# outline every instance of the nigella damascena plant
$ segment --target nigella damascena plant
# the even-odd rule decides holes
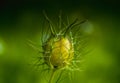
[[[80,58],[82,51],[83,46],[82,48],[83,43],[81,43],[83,38],[83,35],[81,31],[81,25],[82,25],[88,21],[85,19],[80,20],[77,18],[73,19],[75,20],[69,21],[69,19],[67,15],[66,18],[63,19],[62,17],[62,13],[60,11],[60,13],[57,18],[58,18],[58,20],[53,22],[48,16],[44,10],[43,14],[45,23],[44,25],[46,26],[42,26],[41,29],[40,33],[41,33],[40,37],[41,39],[41,44],[40,48],[41,48],[40,50],[38,46],[39,56],[38,61],[39,62],[34,64],[39,64],[36,66],[46,66],[44,67],[40,67],[45,71],[51,71],[50,74],[48,83],[56,83],[60,82],[60,79],[62,79],[62,73],[64,73],[64,71],[68,70],[72,72],[75,70],[79,70],[79,67],[77,66],[77,62],[80,62],[79,56]],[[35,47],[33,43],[31,41],[29,42],[31,46]],[[59,73],[55,73],[59,71],[61,72]],[[59,74],[58,76],[55,74]],[[55,25],[56,23],[56,27]]]

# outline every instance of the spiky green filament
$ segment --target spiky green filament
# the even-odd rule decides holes
[[[69,31],[70,33],[70,30],[74,27],[79,25],[85,22],[86,22],[86,20],[80,21],[82,22],[77,23],[78,21],[77,17],[65,30],[63,33],[65,37]]]
[[[51,20],[50,20],[44,10],[43,13],[50,26],[51,33],[53,36],[57,33],[56,32],[53,28],[53,26]]]

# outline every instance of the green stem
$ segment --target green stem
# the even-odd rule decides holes
[[[55,73],[55,70],[53,68],[52,73],[50,77],[49,83],[52,83]]]

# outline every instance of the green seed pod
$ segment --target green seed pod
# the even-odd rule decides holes
[[[79,57],[78,52],[80,52],[82,47],[80,43],[81,43],[81,41],[77,41],[77,38],[80,38],[79,25],[80,25],[85,22],[87,21],[85,20],[81,21],[80,22],[77,18],[73,21],[69,23],[69,19],[66,25],[63,21],[62,23],[61,14],[59,17],[59,22],[57,28],[53,25],[52,21],[50,20],[45,12],[43,12],[44,15],[47,22],[45,25],[49,25],[44,28],[41,28],[41,45],[40,49],[38,48],[37,47],[37,51],[38,49],[40,53],[42,53],[39,57],[38,59],[37,57],[38,61],[38,62],[34,64],[40,66],[44,66],[40,68],[43,68],[45,70],[52,70],[52,72],[50,78],[49,83],[54,83],[52,82],[53,80],[55,71],[60,69],[64,70],[66,69],[70,70],[74,70],[74,69],[78,70],[76,66],[77,61],[78,57]],[[61,73],[56,83],[59,81],[61,74],[62,76],[62,70]],[[34,47],[33,44],[32,47]],[[45,69],[44,67],[45,64]],[[41,48],[42,46],[42,50]],[[47,67],[46,65],[47,63]],[[47,31],[44,31],[45,30]]]
[[[45,59],[44,57],[46,63],[53,68],[60,68],[64,67],[69,64],[72,59],[73,59],[74,53],[74,49],[72,43],[73,42],[69,42],[71,41],[66,37],[51,37],[53,38],[49,38],[45,45],[42,47],[44,47],[44,51],[45,51],[44,55]]]

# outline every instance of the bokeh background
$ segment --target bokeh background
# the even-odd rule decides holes
[[[45,76],[48,80],[47,75],[47,74],[43,75],[42,76],[40,72],[37,72],[33,71],[29,65],[28,65],[32,58],[36,56],[37,55],[37,51],[36,51],[29,46],[27,44],[27,40],[29,39],[33,41],[38,44],[40,43],[40,38],[41,28],[45,28],[42,25],[42,21],[44,21],[40,18],[43,18],[42,11],[46,10],[48,15],[51,17],[56,18],[59,13],[60,10],[62,10],[64,14],[69,16],[71,19],[75,17],[82,17],[87,18],[89,22],[86,26],[82,27],[88,36],[89,34],[92,39],[88,48],[92,49],[94,49],[83,57],[84,62],[83,63],[79,65],[82,70],[81,72],[76,71],[73,73],[75,73],[73,77],[72,83],[120,83],[120,28],[120,20],[119,22],[120,16],[119,2],[115,0],[104,0],[98,1],[82,0],[76,1],[78,0],[45,0],[39,1],[35,0],[25,1],[17,0],[19,1],[10,1],[2,0],[4,1],[0,1],[0,83],[46,83],[46,82],[44,78]],[[60,83],[66,83],[70,79],[66,79]]]

